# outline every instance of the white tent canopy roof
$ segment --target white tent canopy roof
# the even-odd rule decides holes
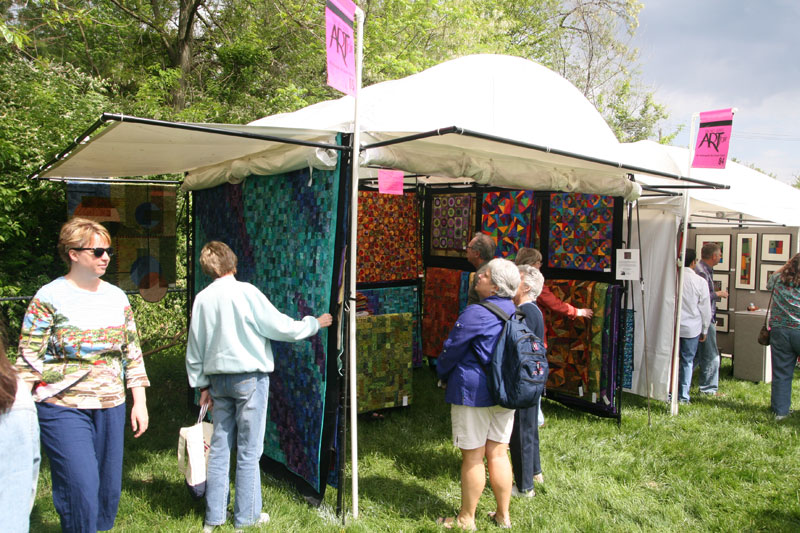
[[[399,169],[412,174],[436,176],[506,187],[601,193],[636,198],[640,188],[626,178],[632,172],[673,175],[672,167],[627,163],[615,137],[600,115],[577,89],[559,75],[534,62],[516,57],[478,54],[453,60],[400,80],[384,82],[360,90],[359,110],[362,133],[361,164],[366,167]],[[112,117],[116,122],[87,142],[80,143],[68,156],[41,173],[42,178],[121,177],[187,172],[184,189],[204,189],[227,181],[238,182],[250,174],[274,174],[302,168],[332,168],[336,160],[335,133],[353,130],[353,98],[347,97],[320,103],[295,112],[267,117],[246,126],[206,124],[192,125]],[[413,140],[382,146],[373,144],[430,132]],[[286,144],[275,138],[318,142],[313,146]]]
[[[728,161],[725,169],[715,169],[689,168],[689,150],[685,148],[658,144],[652,141],[640,141],[635,143],[621,145],[624,156],[629,161],[651,162],[661,168],[669,169],[672,164],[672,172],[696,179],[727,185],[728,189],[693,188],[688,190],[690,198],[690,214],[695,215],[702,214],[715,216],[719,213],[727,217],[741,214],[764,221],[795,227],[800,225],[800,190],[739,163]],[[670,181],[652,176],[636,175],[636,180],[646,185],[663,185]],[[694,221],[702,225],[702,220],[698,218]]]

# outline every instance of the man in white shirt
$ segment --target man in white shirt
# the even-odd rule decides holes
[[[679,392],[678,396],[680,403],[689,404],[689,392],[692,375],[694,359],[700,342],[705,341],[711,318],[711,312],[709,290],[706,280],[694,271],[697,260],[695,249],[686,249],[683,285],[683,294],[681,310],[680,339]]]

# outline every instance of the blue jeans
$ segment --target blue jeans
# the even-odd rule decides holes
[[[0,414],[0,447],[3,457],[0,462],[0,507],[3,511],[2,530],[27,533],[29,529],[30,512],[35,499],[40,463],[39,425],[37,419],[37,412],[29,393],[27,397],[28,403],[22,403],[18,400],[6,413]],[[25,384],[18,384],[19,387],[25,387]]]
[[[206,511],[205,524],[210,525],[223,525],[226,520],[226,508],[229,498],[229,474],[231,450],[236,444],[237,456],[235,486],[234,525],[238,528],[255,524],[260,517],[262,502],[259,461],[263,451],[269,386],[269,376],[265,373],[209,375],[210,385],[209,391],[214,403],[212,412],[214,429],[211,441],[207,474]]]
[[[37,406],[41,436],[41,443],[50,461],[53,503],[60,517],[62,532],[83,533],[110,530],[114,525],[121,493],[124,429],[126,414],[125,404],[105,409],[79,409],[38,402]]]
[[[517,409],[515,412],[513,429],[509,445],[511,455],[512,469],[515,483],[519,492],[528,492],[534,488],[533,477],[538,474],[542,473],[540,457],[538,422],[538,405],[525,409]]]
[[[692,338],[680,338],[679,388],[678,393],[679,402],[689,402],[690,398],[689,393],[693,370],[693,364],[698,348],[700,335]]]
[[[709,326],[705,341],[699,344],[693,366],[695,368],[700,367],[700,375],[699,389],[701,393],[712,394],[717,392],[718,388],[719,372],[720,360],[716,337],[716,328],[713,321]]]
[[[771,407],[776,415],[788,415],[791,405],[792,381],[797,358],[800,354],[800,329],[773,327],[770,334],[772,373],[771,396]]]

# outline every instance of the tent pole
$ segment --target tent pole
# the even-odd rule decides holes
[[[358,204],[358,190],[360,143],[360,126],[358,108],[358,95],[360,91],[362,80],[363,40],[363,28],[364,12],[356,6],[355,13],[357,28],[356,51],[356,80],[354,98],[354,111],[351,162],[351,210],[349,249],[349,291],[348,336],[349,358],[350,415],[351,445],[352,491],[352,511],[354,520],[358,519],[359,513],[358,488],[357,391],[356,358],[356,279]]]
[[[689,191],[683,191],[683,208],[682,235],[679,259],[679,271],[677,283],[678,296],[675,317],[675,327],[672,364],[671,408],[671,415],[678,415],[679,358],[680,344],[680,331],[681,313],[683,297],[683,283],[685,267],[685,254],[687,246],[688,234],[689,202]],[[695,136],[695,125],[699,115],[695,112],[692,116],[689,140],[690,144],[689,149],[689,159],[687,173],[691,175],[692,162],[694,154]]]

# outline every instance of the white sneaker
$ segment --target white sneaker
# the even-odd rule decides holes
[[[535,491],[536,490],[532,489],[529,491],[525,492],[521,492],[517,489],[516,484],[512,485],[511,496],[514,497],[518,497],[531,498],[535,496]]]
[[[533,477],[534,484],[535,483],[543,484],[543,474],[541,473],[537,474]]]

